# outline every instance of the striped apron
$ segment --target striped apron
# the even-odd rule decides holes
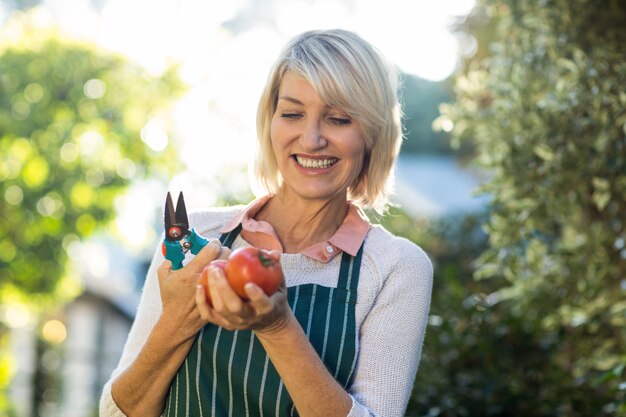
[[[256,336],[249,330],[230,331],[208,323],[198,334],[188,355],[171,384],[167,399],[164,415],[178,417],[196,416],[207,417],[290,416],[297,415],[294,405],[281,379]],[[295,286],[288,289],[288,303],[311,343],[335,379],[346,389],[351,385],[356,363],[358,344],[357,331],[355,323],[355,308],[361,258],[363,249],[363,244],[355,257],[343,252],[337,288],[331,288],[313,284]],[[230,247],[241,230],[241,225],[229,233],[221,235],[222,245]]]

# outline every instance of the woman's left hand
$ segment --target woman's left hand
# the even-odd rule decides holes
[[[230,330],[252,329],[258,331],[271,331],[279,329],[288,321],[291,311],[287,301],[287,291],[284,279],[279,288],[273,295],[268,297],[260,287],[252,283],[246,284],[245,289],[249,301],[244,300],[237,295],[230,285],[222,269],[214,266],[208,266],[208,282],[212,307],[208,302],[204,290],[200,284],[196,291],[196,304],[201,315],[202,319]]]

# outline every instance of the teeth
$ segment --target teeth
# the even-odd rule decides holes
[[[296,155],[296,159],[298,164],[306,168],[325,168],[329,167],[337,162],[338,158],[320,159],[312,159],[304,158]]]

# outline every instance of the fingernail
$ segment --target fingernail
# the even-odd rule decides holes
[[[244,286],[244,290],[249,293],[251,292],[253,294],[258,293],[259,289],[260,290],[258,286],[257,286],[252,283],[248,283]]]

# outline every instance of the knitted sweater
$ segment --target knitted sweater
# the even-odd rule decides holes
[[[375,416],[391,417],[403,415],[411,392],[418,365],[427,322],[432,286],[432,265],[426,254],[417,246],[406,239],[394,236],[379,225],[373,225],[366,236],[355,310],[356,326],[359,331],[358,356],[353,382],[348,392],[352,399],[352,408],[348,417]],[[119,364],[104,387],[100,403],[100,417],[124,417],[111,396],[111,385],[113,380],[134,361],[160,316],[162,308],[156,269],[164,260],[159,245],[148,272],[136,317],[123,350]],[[315,284],[336,288],[341,256],[337,256],[326,264],[299,254],[281,254],[281,262],[288,288],[296,285]],[[225,225],[242,207],[237,206],[190,214],[190,223],[200,235],[210,238],[219,237],[218,229]],[[239,236],[232,245],[233,249],[249,244]]]

